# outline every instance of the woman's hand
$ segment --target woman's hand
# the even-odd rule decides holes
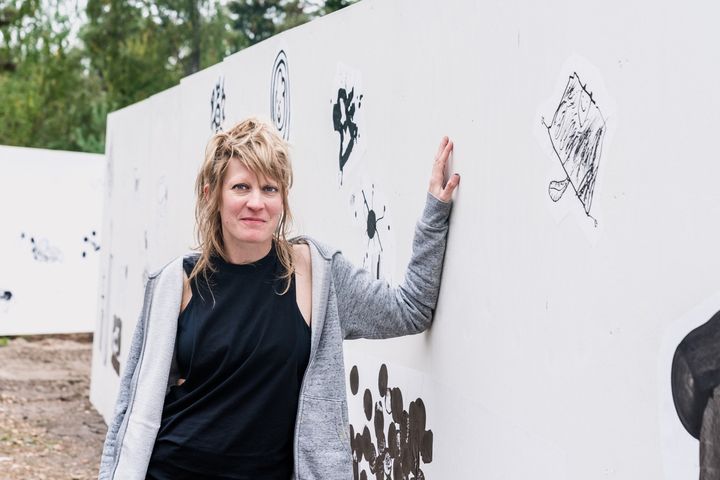
[[[453,143],[446,135],[442,140],[438,149],[432,171],[429,187],[429,193],[441,201],[448,203],[451,201],[453,192],[458,185],[461,177],[456,173],[451,176],[444,186],[444,176],[448,158],[453,148]]]

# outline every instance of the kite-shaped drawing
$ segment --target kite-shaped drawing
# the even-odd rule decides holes
[[[270,101],[271,117],[274,124],[285,140],[289,140],[290,102],[288,61],[285,53],[282,49],[277,55],[273,66],[271,82],[271,96]]]
[[[582,204],[586,215],[590,216],[594,188],[599,166],[606,129],[606,122],[592,95],[581,82],[577,73],[573,73],[569,78],[560,102],[549,125],[543,117],[542,121],[547,130],[552,146],[565,172],[565,178],[550,182],[548,190],[551,199],[555,202],[560,200],[568,186],[572,186],[576,196]]]
[[[362,396],[363,408],[366,420],[373,423],[374,443],[369,427],[364,425],[360,434],[360,427],[350,426],[350,439],[353,463],[353,479],[375,478],[380,479],[425,479],[422,465],[431,463],[433,451],[433,430],[426,430],[426,411],[424,402],[421,398],[411,401],[406,411],[402,391],[397,387],[391,387],[388,381],[388,370],[386,365],[382,363],[378,375],[378,400],[373,403],[373,394],[370,389],[365,389]],[[349,382],[353,398],[359,394],[359,371],[356,365],[351,368]],[[368,462],[370,472],[369,476],[361,465],[363,458]]]
[[[224,78],[220,75],[215,85],[211,94],[210,104],[211,110],[211,115],[210,124],[212,133],[216,133],[222,130],[222,125],[225,119],[225,105],[226,97],[224,87]]]

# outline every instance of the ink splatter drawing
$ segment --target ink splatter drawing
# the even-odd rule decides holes
[[[96,252],[100,250],[100,246],[95,229],[90,234],[83,237],[83,243],[82,258],[86,258],[89,252]]]
[[[12,298],[12,292],[7,290],[0,290],[0,301],[10,301]]]
[[[345,88],[338,89],[336,102],[333,105],[333,125],[334,129],[339,135],[339,152],[338,157],[342,184],[342,173],[347,162],[351,154],[358,136],[358,127],[354,119],[356,108],[361,108],[362,95],[359,95],[356,101],[354,89],[352,89],[348,92]]]
[[[287,56],[283,50],[280,50],[275,59],[272,71],[270,107],[272,121],[285,140],[289,140],[290,104],[289,73]]]
[[[212,133],[216,133],[222,130],[222,126],[225,119],[225,108],[226,96],[224,88],[224,78],[220,75],[211,93],[210,105],[211,111],[210,125]]]
[[[37,240],[34,236],[26,235],[23,231],[20,236],[22,240],[28,240],[30,244],[33,257],[34,260],[48,263],[55,262],[61,262],[63,258],[62,253],[58,248],[51,245],[48,240],[43,238]]]
[[[351,156],[354,158],[359,156],[357,150],[360,136],[363,129],[361,111],[364,97],[362,93],[361,78],[359,72],[344,66],[339,65],[336,79],[332,102],[332,121],[333,129],[338,135],[338,160],[340,184],[343,185],[343,176]]]
[[[548,188],[548,192],[553,202],[559,202],[568,186],[572,186],[576,196],[581,203],[586,215],[596,221],[590,214],[596,180],[602,152],[603,142],[606,132],[606,122],[592,94],[581,81],[578,73],[573,73],[568,80],[559,104],[549,124],[542,117],[542,122],[547,131],[553,149],[565,173],[565,178],[551,181]]]
[[[370,188],[361,188],[358,194],[350,195],[350,206],[354,216],[354,220],[360,224],[363,231],[363,237],[365,241],[365,253],[363,259],[363,267],[372,273],[376,279],[383,277],[389,279],[389,272],[385,272],[382,258],[385,252],[385,248],[383,244],[383,235],[391,229],[387,216],[387,205],[381,202],[376,205],[375,190],[375,185],[371,184]]]
[[[405,410],[403,394],[400,388],[390,386],[387,366],[383,363],[378,371],[377,393],[375,398],[371,389],[366,389],[359,397],[359,371],[357,365],[353,366],[349,374],[350,392],[361,401],[365,418],[372,426],[372,433],[367,424],[362,426],[362,434],[360,426],[350,425],[350,435],[354,480],[365,479],[373,477],[380,480],[413,479],[426,479],[422,466],[432,462],[433,448],[433,430],[426,429],[427,417],[425,405],[421,398],[414,399]],[[363,460],[367,461],[367,473]]]

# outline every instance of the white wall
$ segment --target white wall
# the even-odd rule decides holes
[[[357,263],[376,268],[379,244],[364,235],[362,193],[375,192],[373,208],[388,214],[378,225],[383,245],[380,273],[398,283],[409,256],[414,223],[422,208],[433,155],[443,133],[456,141],[453,168],[463,176],[454,207],[440,298],[432,331],[419,336],[381,342],[359,341],[346,343],[346,367],[359,366],[359,394],[348,393],[354,430],[374,429],[362,410],[364,389],[378,402],[377,377],[381,364],[387,364],[389,386],[401,388],[405,407],[420,397],[426,409],[426,428],[433,431],[432,460],[420,465],[427,478],[509,478],[586,479],[691,478],[697,475],[697,442],[684,432],[674,412],[669,391],[669,363],[679,339],[720,307],[717,285],[720,203],[715,181],[720,175],[714,140],[720,126],[717,7],[709,2],[603,2],[502,2],[369,0],[265,41],[183,81],[180,86],[109,116],[108,146],[111,186],[104,234],[113,243],[103,253],[105,307],[100,313],[91,398],[108,419],[118,382],[110,361],[112,318],[121,318],[119,362],[122,366],[141,301],[143,272],[160,266],[192,245],[192,182],[211,131],[210,96],[219,78],[225,79],[225,128],[253,113],[270,117],[272,67],[280,49],[286,53],[290,95],[289,140],[293,146],[296,186],[291,198],[298,230],[338,246]],[[548,185],[565,176],[547,128],[574,73],[586,90],[576,112],[602,118],[604,131],[589,217],[570,186],[559,201],[550,200]],[[340,177],[339,135],[333,128],[333,108],[340,88],[354,89],[359,137]],[[168,192],[164,207],[159,205],[161,182]]]
[[[0,146],[0,204],[2,208],[2,227],[0,240],[0,335],[88,332],[93,330],[98,294],[98,262],[103,246],[100,229],[102,212],[101,193],[103,182],[103,156],[73,152]]]

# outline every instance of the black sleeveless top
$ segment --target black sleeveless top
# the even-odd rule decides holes
[[[218,272],[209,275],[212,295],[202,275],[191,281],[192,298],[178,320],[176,355],[181,377],[186,379],[182,385],[171,387],[165,399],[161,423],[147,473],[147,479],[268,479],[289,480],[292,474],[294,429],[300,386],[309,359],[310,345],[310,329],[297,307],[294,275],[287,293],[278,295],[284,289],[286,280],[279,279],[282,269],[273,245],[269,254],[253,264],[242,265],[230,264],[219,258],[211,259]],[[186,258],[183,265],[188,276],[196,260]]]

